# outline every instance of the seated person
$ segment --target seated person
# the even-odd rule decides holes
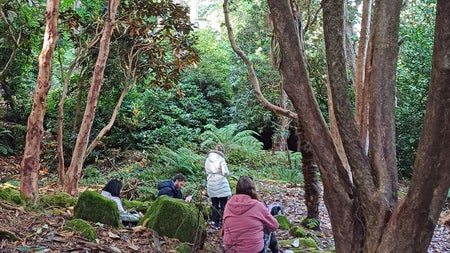
[[[189,202],[192,200],[192,196],[189,196],[185,198],[183,196],[181,189],[184,185],[186,181],[186,177],[183,174],[179,173],[174,176],[173,180],[168,180],[159,182],[157,187],[158,191],[159,191],[157,196],[166,195],[173,198],[183,199],[187,202]]]
[[[274,253],[278,253],[278,244],[273,233],[279,226],[278,222],[270,213],[267,207],[259,199],[254,182],[250,177],[242,176],[239,180],[236,186],[236,195],[232,196],[225,207],[223,222],[223,236],[224,248],[226,252],[234,253],[251,252],[260,253],[267,252],[267,246]]]
[[[119,212],[121,221],[125,225],[131,224],[135,226],[138,222],[141,216],[140,214],[134,211],[130,212],[126,211],[123,207],[120,197],[120,192],[122,188],[122,183],[121,181],[116,179],[111,179],[102,190],[101,195],[102,195],[116,202]]]

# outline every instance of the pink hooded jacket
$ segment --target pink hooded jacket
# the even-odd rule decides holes
[[[253,199],[249,196],[244,194],[238,194],[231,197],[226,206],[224,211],[223,222],[223,228],[224,234],[223,238],[225,250],[226,252],[241,253],[255,253],[259,252],[263,249],[264,245],[263,237],[264,235],[263,229],[265,228],[269,231],[275,231],[279,225],[277,221],[269,212],[267,208],[264,204],[257,200]]]

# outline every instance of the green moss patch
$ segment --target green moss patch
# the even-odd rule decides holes
[[[300,245],[304,247],[311,248],[317,248],[317,244],[314,239],[310,238],[300,238]]]
[[[276,215],[275,217],[279,224],[279,229],[285,230],[289,230],[291,225],[288,219],[285,215]]]
[[[71,229],[75,230],[81,234],[84,237],[90,241],[94,241],[96,237],[96,233],[94,228],[87,222],[81,219],[74,219],[69,221],[64,225],[63,229],[66,230],[71,230]]]
[[[27,202],[21,197],[20,191],[12,188],[2,188],[4,189],[0,189],[0,198],[8,202],[13,203],[19,205],[23,205]]]
[[[73,206],[77,203],[77,198],[70,196],[68,193],[62,192],[51,195],[42,195],[40,199],[41,204],[45,207],[55,206],[62,207],[68,207]]]
[[[142,201],[133,200],[131,201],[124,199],[122,201],[123,206],[125,210],[135,210],[138,212],[145,213],[147,209],[151,206],[151,202],[147,201],[142,202]]]
[[[289,233],[291,236],[301,238],[306,237],[307,233],[304,230],[304,229],[298,226],[294,226],[290,229]]]
[[[74,214],[75,218],[81,219],[94,222],[98,222],[110,225],[114,227],[118,227],[122,225],[119,216],[119,211],[117,205],[114,201],[107,198],[96,192],[89,191],[85,190],[80,196],[74,209]]]
[[[141,220],[139,224],[146,224],[147,227],[156,231],[162,235],[172,238],[176,238],[183,242],[193,243],[195,239],[199,236],[203,243],[206,236],[205,222],[202,214],[198,214],[198,211],[195,205],[187,203],[183,200],[167,197],[169,196],[159,196],[147,211],[145,215]]]
[[[175,250],[179,253],[190,253],[191,251],[191,246],[185,243],[184,243],[180,245],[175,248]]]

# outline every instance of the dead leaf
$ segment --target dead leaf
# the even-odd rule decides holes
[[[109,231],[108,234],[108,235],[110,238],[114,238],[119,239],[120,237],[120,236]]]

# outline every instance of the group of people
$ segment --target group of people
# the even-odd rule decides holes
[[[228,181],[229,171],[225,159],[223,145],[217,144],[214,150],[209,151],[208,156],[205,162],[205,171],[207,175],[207,194],[211,198],[212,214],[212,227],[219,231],[222,227],[223,237],[223,244],[225,252],[244,253],[265,253],[269,249],[274,253],[278,253],[278,244],[273,232],[277,229],[279,225],[267,206],[262,202],[257,193],[255,183],[251,177],[243,176],[239,178],[236,187],[236,194],[232,196],[231,189]],[[165,195],[175,198],[183,199],[187,202],[192,202],[192,196],[184,197],[181,190],[187,180],[183,174],[176,174],[172,180],[163,181],[158,183],[158,196]],[[120,184],[114,183],[112,184],[120,186],[116,189],[106,185],[101,194],[113,200],[117,203],[121,215],[121,219],[125,218],[129,219],[132,214],[124,210],[119,197],[122,183],[117,180]]]

